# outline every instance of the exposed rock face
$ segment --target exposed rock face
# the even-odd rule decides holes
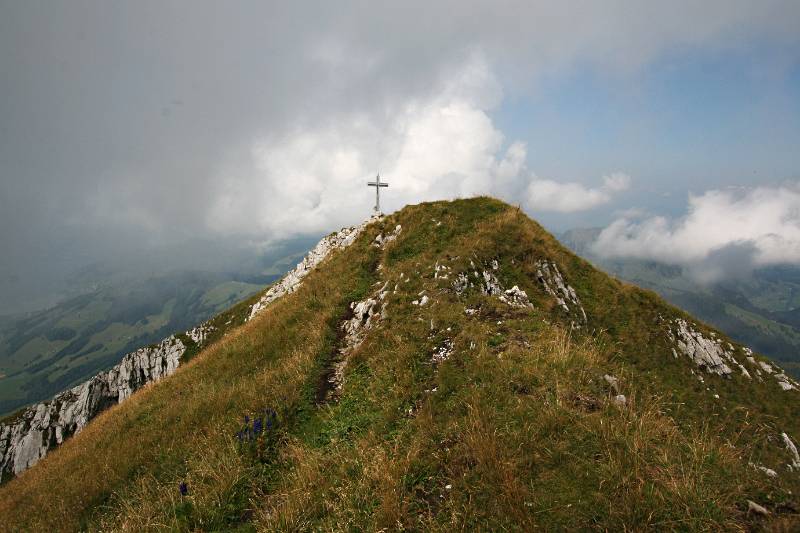
[[[350,306],[353,313],[353,317],[342,325],[345,335],[345,345],[348,350],[355,348],[361,343],[365,334],[372,326],[374,320],[379,320],[385,312],[385,299],[388,292],[386,289],[388,282],[386,282],[377,292],[374,296],[359,302],[353,302]]]
[[[388,281],[372,296],[359,302],[352,302],[350,306],[354,316],[341,325],[344,335],[342,346],[338,350],[339,359],[334,365],[334,370],[328,381],[334,390],[341,390],[344,383],[344,373],[348,360],[348,355],[362,343],[367,333],[378,321],[386,316],[386,303]]]
[[[790,455],[791,459],[790,467],[794,470],[800,468],[800,455],[798,452],[797,448],[789,436],[785,432],[781,434],[785,446]]]
[[[767,516],[770,514],[768,510],[762,506],[756,503],[751,500],[747,500],[748,506],[748,514],[751,513],[756,514],[762,516]]]
[[[367,225],[381,216],[375,214],[372,218],[357,226],[345,228],[322,239],[304,258],[294,269],[286,274],[282,279],[271,286],[257,303],[252,306],[250,314],[250,319],[267,307],[270,303],[284,295],[294,292],[301,284],[302,280],[334,250],[345,248],[354,242]],[[396,238],[400,231],[398,226],[392,239]],[[381,243],[385,244],[386,240],[381,237]]]
[[[491,295],[500,295],[504,292],[502,287],[498,281],[497,278],[493,272],[484,270],[481,275],[482,281],[481,289],[484,294]],[[497,263],[495,260],[494,262],[495,266]]]
[[[587,317],[585,312],[575,290],[566,283],[556,264],[548,260],[539,260],[536,264],[537,270],[536,275],[539,282],[547,293],[551,295],[565,312],[572,313],[570,306],[577,311],[576,314],[580,322],[586,323]]]
[[[205,323],[190,330],[186,331],[186,335],[195,343],[200,345],[204,344],[206,340],[208,335],[215,329],[211,324]]]
[[[752,379],[750,372],[735,357],[735,347],[729,343],[724,343],[715,337],[713,333],[708,336],[701,333],[696,326],[681,318],[677,318],[667,322],[667,335],[675,345],[673,352],[676,356],[680,353],[689,357],[700,369],[712,374],[723,376],[732,376],[733,368],[737,368],[746,379]],[[753,358],[750,348],[742,348],[746,360],[755,370],[757,379],[761,382],[762,371],[775,378],[778,386],[785,391],[796,390],[800,387],[796,381],[789,377],[778,367],[769,363]],[[698,376],[699,381],[703,381],[702,377]]]
[[[455,293],[459,295],[471,287],[478,286],[483,294],[493,296],[498,296],[499,300],[513,307],[524,308],[533,308],[527,293],[516,285],[506,290],[499,281],[495,273],[499,268],[499,261],[495,259],[490,262],[490,268],[481,270],[476,269],[474,262],[470,261],[471,267],[476,270],[458,273],[451,285]],[[546,293],[554,298],[559,306],[565,311],[575,317],[579,323],[586,323],[587,316],[574,289],[566,283],[557,266],[553,262],[546,260],[540,260],[536,262],[537,271],[536,276]],[[437,261],[435,268],[435,277],[447,279],[447,275],[442,275],[441,271],[448,268],[440,266]],[[472,281],[473,276],[476,281]]]
[[[775,379],[776,379],[779,386],[785,391],[792,390],[797,388],[797,383],[787,376],[785,373],[781,372],[781,373],[775,375]]]
[[[671,321],[668,330],[668,335],[675,344],[678,352],[688,356],[700,369],[712,374],[724,376],[733,373],[729,364],[739,366],[739,364],[734,358],[731,350],[726,349],[720,341],[705,336],[693,327],[685,319],[679,318]]]
[[[143,348],[124,356],[119,364],[79,385],[56,396],[50,400],[29,407],[20,416],[9,423],[0,425],[0,479],[12,474],[17,475],[32,466],[47,454],[49,450],[60,444],[68,437],[81,431],[93,417],[113,404],[122,402],[138,389],[150,382],[156,381],[175,372],[186,347],[178,338],[171,336],[154,346]]]
[[[411,301],[412,305],[425,306],[429,302],[429,298],[427,295],[423,295],[420,299]]]
[[[532,308],[533,306],[530,302],[526,293],[517,286],[516,285],[506,291],[498,298],[502,301],[512,307],[525,308]]]
[[[467,288],[471,286],[468,276],[464,273],[459,273],[456,278],[452,284],[453,289],[455,293],[459,295],[463,293]]]
[[[373,242],[373,246],[384,248],[386,244],[395,241],[401,232],[402,230],[402,226],[398,224],[395,228],[393,232],[388,234],[385,236],[381,233],[377,236]]]

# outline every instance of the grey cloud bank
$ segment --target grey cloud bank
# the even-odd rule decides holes
[[[257,2],[64,2],[40,3],[0,1],[0,240],[6,253],[0,259],[0,313],[19,308],[36,288],[49,290],[63,281],[63,273],[102,258],[201,238],[211,254],[213,241],[262,242],[328,230],[366,218],[372,201],[363,181],[379,169],[392,185],[386,208],[395,209],[407,202],[492,193],[530,209],[568,212],[606,205],[629,183],[607,179],[601,186],[559,181],[560,176],[536,176],[526,160],[533,147],[500,131],[490,115],[507,94],[524,94],[542,73],[568,69],[579,62],[622,72],[634,70],[666,51],[685,46],[735,47],[742,40],[761,36],[796,44],[800,5],[794,2],[617,3],[606,5],[571,2],[445,2],[393,5],[329,3],[297,5]],[[609,168],[586,180],[594,180],[626,168]]]

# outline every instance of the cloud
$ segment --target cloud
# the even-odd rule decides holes
[[[526,192],[526,206],[533,211],[553,211],[565,213],[570,213],[594,208],[612,201],[613,194],[626,190],[630,184],[630,176],[617,172],[603,177],[603,186],[599,188],[589,188],[577,183],[562,183],[545,179],[536,179],[530,182]]]
[[[221,9],[215,2],[103,2],[76,0],[67,3],[5,2],[0,4],[0,117],[0,241],[9,252],[0,259],[0,302],[5,301],[3,279],[25,278],[34,289],[78,264],[146,247],[152,241],[177,244],[195,236],[233,238],[237,232],[270,240],[292,232],[323,231],[362,214],[362,205],[371,201],[362,180],[378,169],[389,177],[398,203],[487,192],[524,204],[532,174],[526,170],[526,144],[505,137],[490,115],[504,95],[521,96],[540,78],[581,68],[628,73],[675,50],[724,49],[765,37],[772,43],[797,43],[798,2],[722,0],[662,4],[629,0],[611,4],[543,1],[491,3],[474,1],[409,2],[399,6],[375,2],[282,3],[239,0]],[[597,189],[574,187],[570,209],[599,203],[615,191],[613,183]]]
[[[215,180],[214,201],[206,221],[208,231],[226,233],[257,233],[278,238],[298,233],[323,232],[339,225],[355,222],[370,214],[373,192],[364,183],[378,171],[391,188],[383,191],[382,210],[390,211],[414,202],[489,194],[509,197],[524,186],[530,175],[526,171],[526,148],[519,140],[506,145],[505,137],[495,126],[487,113],[499,100],[498,85],[481,55],[473,55],[457,71],[453,71],[437,92],[426,99],[415,99],[380,117],[357,114],[344,114],[325,124],[307,126],[278,137],[271,136],[254,140],[234,164],[224,166]]]
[[[638,220],[633,217],[621,217],[603,230],[593,246],[594,252],[606,257],[625,257],[651,260],[688,266],[698,276],[709,281],[723,277],[733,272],[740,272],[763,266],[783,264],[800,264],[800,183],[788,183],[783,186],[710,190],[699,196],[689,195],[688,215],[676,220],[655,216]]]
[[[371,211],[373,191],[364,184],[377,170],[391,187],[383,192],[382,210],[391,211],[409,203],[481,195],[493,195],[515,203],[522,195],[525,207],[538,210],[572,212],[591,208],[609,202],[614,194],[627,188],[631,179],[621,172],[605,176],[602,188],[590,189],[578,184],[539,179],[527,169],[527,149],[522,141],[508,142],[489,116],[490,109],[499,102],[498,84],[481,54],[470,56],[458,71],[453,70],[437,92],[425,100],[416,99],[378,119],[360,114],[345,114],[327,124],[305,127],[283,136],[256,139],[234,165],[222,169],[215,182],[214,202],[206,222],[208,231],[226,233],[256,233],[277,238],[300,233],[321,232],[362,219]]]

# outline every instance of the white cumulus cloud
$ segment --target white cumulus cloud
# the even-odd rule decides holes
[[[215,200],[207,221],[209,230],[234,233],[257,233],[279,238],[301,233],[322,232],[363,219],[369,214],[374,194],[365,184],[378,170],[391,187],[382,191],[382,208],[387,212],[415,202],[489,194],[535,209],[573,211],[590,208],[609,201],[613,193],[626,189],[630,179],[622,173],[605,176],[603,186],[597,189],[587,189],[577,184],[538,179],[527,168],[526,145],[519,141],[507,142],[503,133],[494,124],[488,112],[500,102],[502,94],[483,57],[475,54],[458,70],[451,72],[434,95],[424,100],[416,99],[388,111],[383,116],[346,114],[323,124],[302,127],[280,137],[260,138],[233,159],[237,162],[223,167],[212,194]]]
[[[563,183],[546,179],[535,179],[529,183],[526,193],[526,205],[532,210],[553,211],[567,213],[590,209],[610,202],[614,194],[626,190],[630,184],[630,176],[617,172],[604,177],[602,186],[597,188],[590,188],[575,182]]]
[[[789,183],[782,186],[710,190],[701,195],[689,195],[688,215],[676,220],[655,216],[640,219],[625,217],[618,219],[602,231],[593,247],[595,252],[606,257],[626,257],[652,260],[689,266],[699,277],[709,280],[716,279],[730,271],[779,264],[800,264],[800,183]]]

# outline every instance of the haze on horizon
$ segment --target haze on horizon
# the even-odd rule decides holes
[[[420,201],[489,194],[522,206],[528,214],[556,232],[578,226],[606,226],[597,244],[599,253],[688,264],[735,259],[753,267],[800,262],[800,3],[791,1],[620,2],[409,2],[392,6],[346,2],[295,5],[273,2],[141,2],[57,1],[46,3],[0,1],[0,314],[24,310],[80,268],[113,258],[120,266],[137,257],[149,269],[205,266],[228,269],[242,255],[284,239],[321,234],[368,217],[374,194],[364,183],[378,171],[392,185],[381,198],[386,212]]]

